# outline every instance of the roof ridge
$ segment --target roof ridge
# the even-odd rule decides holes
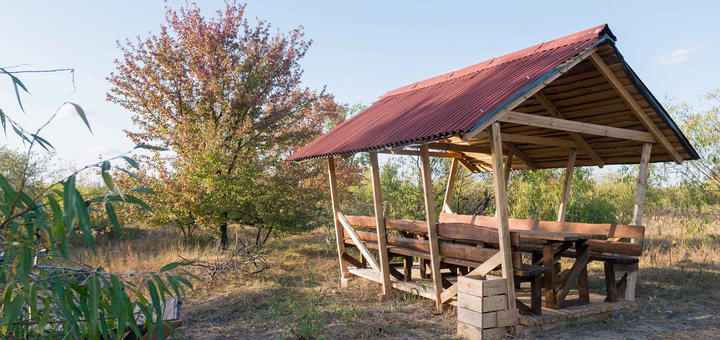
[[[447,81],[483,71],[487,69],[530,56],[538,53],[592,39],[604,34],[610,35],[613,40],[615,39],[607,24],[603,24],[562,37],[535,45],[491,59],[466,67],[442,74],[438,76],[419,81],[394,90],[389,91],[379,98],[384,98],[439,84]],[[499,59],[498,63],[494,62]]]

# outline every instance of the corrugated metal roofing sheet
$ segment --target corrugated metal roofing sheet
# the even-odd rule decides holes
[[[499,57],[465,68],[422,81],[388,92],[372,105],[305,146],[292,155],[289,159],[295,161],[405,145],[423,141],[440,139],[470,131],[479,122],[488,118],[529,86],[570,59],[607,36],[615,39],[606,24]]]

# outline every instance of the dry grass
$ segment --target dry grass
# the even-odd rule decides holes
[[[379,285],[361,279],[353,280],[348,288],[339,288],[337,261],[333,250],[334,245],[327,242],[324,231],[319,230],[310,234],[269,241],[268,247],[272,247],[269,269],[257,275],[227,275],[190,293],[183,306],[183,325],[177,337],[189,339],[255,339],[300,338],[304,334],[312,337],[334,339],[451,339],[455,337],[455,310],[449,307],[442,315],[435,315],[433,304],[426,300],[398,292],[384,301],[378,301]],[[693,217],[661,216],[647,219],[647,247],[640,263],[641,269],[637,293],[638,309],[634,312],[614,315],[606,320],[578,323],[532,336],[551,339],[590,338],[614,339],[695,338],[714,338],[720,334],[719,308],[720,290],[720,225],[717,221],[705,222]],[[120,240],[101,240],[97,256],[78,251],[75,256],[84,262],[116,272],[146,272],[159,269],[163,264],[177,260],[179,255],[191,259],[213,260],[216,254],[212,245],[202,241],[189,246],[181,242],[177,233],[171,228],[154,230],[141,228],[131,230]],[[590,267],[592,291],[601,292],[605,289],[601,263],[593,263]],[[236,230],[243,237],[249,237],[252,231]]]

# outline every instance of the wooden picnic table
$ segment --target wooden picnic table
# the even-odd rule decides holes
[[[538,230],[516,230],[511,231],[519,233],[521,238],[535,241],[542,244],[542,255],[533,251],[532,261],[534,265],[543,265],[546,269],[544,282],[546,307],[556,309],[582,304],[590,304],[587,267],[590,257],[590,250],[586,240],[597,239],[602,240],[607,239],[607,235],[599,234],[573,233],[542,231]],[[575,261],[571,268],[559,274],[555,264],[558,256],[574,246],[577,253]],[[574,300],[564,300],[577,281],[579,298]]]

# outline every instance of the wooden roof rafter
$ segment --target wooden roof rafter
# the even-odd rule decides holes
[[[671,156],[677,164],[682,164],[683,158],[668,139],[659,129],[657,126],[623,85],[614,73],[597,53],[590,54],[591,61],[615,90],[618,94],[627,104],[632,110],[637,117],[650,132],[657,141]]]
[[[600,168],[604,167],[605,163],[602,159],[592,148],[580,134],[576,132],[568,132],[572,139],[576,142],[578,147],[586,153],[589,157],[595,161]],[[554,118],[565,119],[565,117],[552,103],[542,92],[543,91],[538,91],[535,96],[537,99]]]

